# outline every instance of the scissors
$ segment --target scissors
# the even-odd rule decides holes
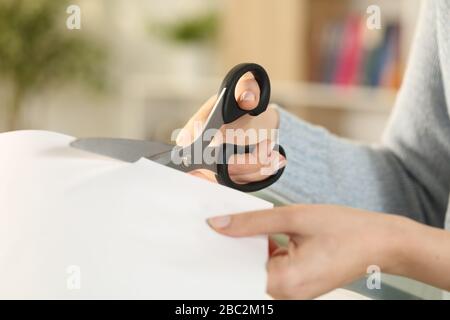
[[[229,160],[232,155],[250,153],[255,149],[256,145],[238,145],[227,143],[220,144],[216,146],[210,146],[214,135],[206,134],[209,130],[218,130],[224,125],[232,122],[247,114],[257,116],[266,110],[270,99],[270,81],[266,71],[260,65],[252,63],[242,63],[232,68],[225,77],[220,87],[217,100],[203,128],[202,132],[191,145],[185,147],[146,140],[136,140],[112,138],[84,138],[75,140],[70,144],[73,147],[129,162],[134,162],[142,158],[148,159],[183,172],[188,172],[200,169],[204,169],[214,172],[217,180],[221,184],[245,192],[254,192],[265,188],[271,185],[279,179],[284,171],[284,166],[272,175],[261,181],[244,184],[235,183],[230,177],[228,169]],[[235,97],[235,88],[240,78],[247,72],[252,73],[260,88],[260,100],[256,108],[252,110],[244,110],[239,107]],[[276,144],[273,148],[286,157],[284,149]]]

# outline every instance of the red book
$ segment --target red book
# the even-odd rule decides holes
[[[362,56],[362,23],[360,17],[353,16],[349,18],[345,25],[343,35],[341,50],[338,56],[337,65],[334,82],[341,85],[350,85],[355,83],[357,79]]]

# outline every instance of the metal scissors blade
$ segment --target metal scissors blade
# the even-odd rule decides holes
[[[73,147],[83,150],[99,154],[128,162],[135,162],[143,157],[151,159],[151,158],[168,152],[172,150],[174,146],[173,145],[157,142],[141,140],[106,138],[83,138],[72,141],[70,145]]]

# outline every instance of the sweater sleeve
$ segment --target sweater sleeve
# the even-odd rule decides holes
[[[428,1],[423,9],[408,69],[392,115],[380,145],[376,146],[363,145],[334,136],[324,129],[307,123],[280,109],[280,143],[286,150],[288,161],[283,177],[272,187],[272,191],[294,202],[340,204],[370,210],[404,215],[427,224],[440,227],[444,225],[445,215],[450,187],[450,122],[440,61],[440,54],[438,43],[435,1]],[[450,22],[445,22],[448,30]]]

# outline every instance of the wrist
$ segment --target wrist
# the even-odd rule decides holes
[[[411,253],[415,251],[414,248],[415,244],[414,239],[418,234],[421,225],[411,219],[399,216],[390,216],[390,225],[387,229],[389,230],[389,234],[384,237],[384,252],[385,250],[383,272],[396,275],[404,275],[408,273],[407,269],[411,264]]]

